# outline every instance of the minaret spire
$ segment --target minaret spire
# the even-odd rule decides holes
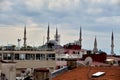
[[[47,35],[47,44],[49,42],[50,38],[50,33],[49,24],[48,22],[48,26]]]
[[[94,47],[93,49],[93,53],[96,53],[98,51],[97,44],[97,40],[95,35]]]
[[[26,33],[26,26],[25,24],[24,31],[24,39],[23,37],[24,43],[23,45],[26,49],[27,45],[26,40],[27,40]]]
[[[56,28],[55,40],[58,41],[58,29]]]
[[[114,55],[114,35],[112,30],[111,42],[111,54]]]
[[[60,35],[58,34],[58,30],[56,26],[56,30],[55,39],[55,41],[57,41],[59,45],[60,42]]]
[[[81,27],[80,25],[80,29],[79,38],[79,44],[82,48],[82,32]]]

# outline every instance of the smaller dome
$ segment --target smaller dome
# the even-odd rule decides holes
[[[55,45],[58,45],[58,42],[54,40],[49,40],[51,41],[47,42]]]
[[[47,49],[45,50],[49,49],[47,50],[52,49],[57,49],[62,48],[62,46],[58,44],[58,42],[54,40],[50,40],[49,42],[41,46],[41,49]]]

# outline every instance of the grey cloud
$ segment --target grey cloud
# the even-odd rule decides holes
[[[96,22],[96,19],[100,17],[105,17],[116,16],[120,15],[120,11],[117,4],[115,5],[110,4],[106,4],[107,1],[97,4],[91,4],[88,0],[82,1],[84,0],[80,0],[81,2],[75,6],[71,7],[73,6],[70,4],[64,7],[67,7],[65,8],[62,6],[58,3],[56,4],[59,4],[59,8],[56,8],[54,3],[52,6],[53,6],[52,9],[49,7],[50,1],[45,0],[43,3],[45,5],[39,6],[39,2],[38,4],[33,4],[35,3],[28,5],[27,6],[26,1],[16,0],[13,2],[15,0],[11,0],[11,1],[13,5],[9,7],[13,8],[12,9],[11,11],[5,11],[0,14],[1,19],[0,20],[0,24],[21,24],[26,23],[28,22],[26,21],[33,20],[31,21],[37,24],[41,24],[41,23],[45,24],[49,22],[55,25],[55,24],[59,24],[63,25],[66,24],[70,24],[69,27],[69,29],[77,29],[78,26],[82,25],[86,28],[84,29],[94,30],[94,32],[98,28],[102,26],[110,26],[115,24],[113,24],[109,25],[109,21],[106,25],[106,23],[102,24],[98,22]],[[95,14],[95,8],[96,10],[101,9],[101,12],[97,11],[99,12]],[[89,9],[91,9],[91,12],[89,13],[86,11]],[[65,2],[63,2],[61,3],[62,5]],[[61,9],[60,11],[59,9],[61,6]],[[102,32],[102,27],[101,30]],[[8,1],[10,0],[6,0]],[[31,1],[33,0],[29,0]],[[4,17],[3,15],[4,13]],[[70,9],[67,9],[68,8]],[[73,9],[74,8],[76,9]]]

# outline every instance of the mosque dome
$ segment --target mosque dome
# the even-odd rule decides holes
[[[62,46],[58,44],[58,42],[54,40],[50,40],[50,41],[40,47],[41,51],[42,50],[46,49],[44,50],[50,49],[54,49],[52,50],[57,49],[63,48],[62,47]]]
[[[58,43],[58,42],[54,40],[50,40],[47,44],[53,44],[54,46],[59,44]]]
[[[47,43],[45,44],[49,47],[48,48],[58,49],[56,48],[62,48],[62,46],[58,44],[58,42],[54,40],[51,40]]]

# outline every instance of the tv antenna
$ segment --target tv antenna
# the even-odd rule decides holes
[[[18,49],[20,49],[20,43],[21,39],[18,38],[17,40],[18,42]]]

